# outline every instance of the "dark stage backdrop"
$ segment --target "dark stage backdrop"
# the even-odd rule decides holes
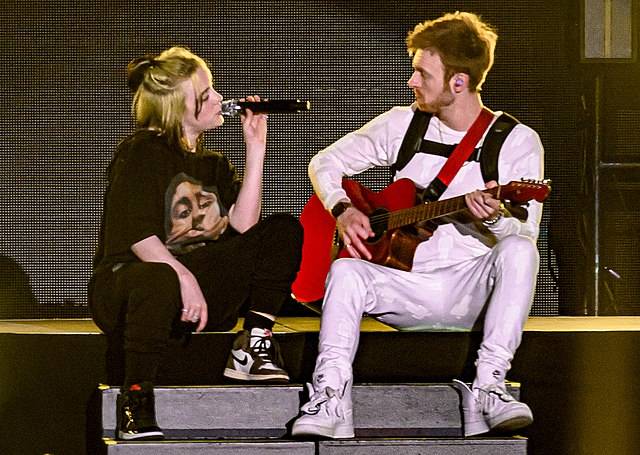
[[[320,149],[393,106],[412,103],[412,95],[406,84],[411,70],[403,39],[416,22],[456,10],[474,11],[496,26],[500,34],[494,67],[483,89],[486,106],[507,111],[538,131],[546,148],[546,174],[555,180],[554,193],[546,208],[540,235],[541,268],[533,315],[558,315],[559,298],[572,298],[571,261],[575,222],[571,216],[552,216],[555,206],[571,203],[577,166],[575,156],[575,94],[567,82],[566,27],[573,27],[562,2],[536,1],[360,1],[253,1],[249,0],[169,1],[3,0],[0,10],[2,41],[0,48],[1,113],[0,170],[0,318],[87,317],[86,288],[97,239],[107,165],[117,142],[131,131],[130,95],[125,84],[125,66],[132,58],[178,44],[191,48],[212,66],[217,90],[227,98],[255,94],[272,98],[300,98],[312,101],[313,111],[301,115],[271,116],[264,196],[264,215],[286,210],[298,215],[312,191],[306,172],[308,160]],[[222,150],[243,171],[243,147],[239,120],[230,119],[223,127],[206,135],[207,146]],[[365,173],[360,179],[377,190],[389,179],[387,169]],[[552,250],[549,233],[553,230],[563,250],[563,260]]]

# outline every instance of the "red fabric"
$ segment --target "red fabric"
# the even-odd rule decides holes
[[[315,193],[307,203],[303,209],[300,219],[304,231],[301,266],[296,278],[292,285],[292,294],[297,301],[304,303],[313,302],[322,298],[324,294],[324,282],[332,261],[331,253],[336,223],[334,218],[324,207]]]
[[[455,149],[448,159],[439,173],[437,178],[448,187],[451,182],[461,167],[463,163],[467,160],[494,117],[492,113],[484,107],[462,140]]]

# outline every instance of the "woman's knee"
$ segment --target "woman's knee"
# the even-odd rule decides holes
[[[265,244],[261,246],[262,254],[277,262],[282,269],[289,273],[294,274],[299,270],[302,254],[303,229],[298,220],[290,214],[280,213],[271,216],[265,219],[266,226],[262,236],[262,240]]]
[[[148,262],[143,262],[137,264],[131,274],[133,278],[142,286],[148,287],[154,289],[165,288],[176,288],[179,284],[177,273],[170,265],[164,263]]]
[[[271,215],[264,220],[271,236],[276,236],[284,239],[299,247],[302,245],[303,231],[301,224],[293,215],[286,213],[278,213]]]
[[[145,262],[129,266],[129,270],[122,270],[120,273],[126,274],[127,287],[130,289],[129,298],[129,305],[144,306],[149,308],[153,307],[154,311],[160,311],[169,312],[176,311],[180,305],[180,285],[177,274],[173,268],[167,264]]]

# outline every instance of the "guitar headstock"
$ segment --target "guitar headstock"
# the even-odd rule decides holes
[[[544,202],[549,196],[551,189],[551,181],[546,179],[542,180],[523,179],[520,181],[512,181],[506,185],[502,185],[496,188],[495,197],[503,201],[510,201],[517,204],[523,204],[534,199],[539,202]]]

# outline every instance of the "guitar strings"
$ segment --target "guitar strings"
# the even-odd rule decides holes
[[[384,227],[388,222],[391,217],[392,212],[385,212],[381,214],[374,215],[369,218],[370,224],[372,228],[380,226]],[[403,210],[407,216],[414,216],[417,214],[414,212],[420,212],[427,208],[426,210],[430,210],[433,207],[429,207],[430,204],[426,204],[424,205],[420,205],[408,208]],[[437,218],[451,214],[464,209],[465,208],[455,208],[455,203],[453,209],[454,210],[450,210],[446,213],[441,214],[433,218]],[[437,203],[442,203],[446,201],[453,202],[463,195],[458,197],[453,198],[443,201],[437,201]],[[504,185],[496,187],[497,191],[503,189]],[[421,218],[423,217],[424,213],[422,213]]]
[[[387,222],[391,216],[391,212],[385,212],[381,214],[374,215],[369,218],[370,223],[374,223],[378,224],[380,223]],[[408,208],[403,210],[407,216],[412,216],[416,214],[415,212],[420,212],[426,209],[427,210],[431,209],[428,203],[424,205],[420,205]],[[421,214],[421,216],[425,214]]]
[[[391,212],[385,212],[385,213],[374,215],[369,218],[371,227],[386,227],[391,216]],[[441,218],[455,213],[466,209],[466,207],[459,208],[454,206],[448,210],[435,216],[429,217],[424,213],[420,213],[420,217],[412,222],[408,222],[404,224],[412,224],[413,222],[417,222],[424,218],[433,219]],[[405,210],[408,212],[422,212],[425,206],[415,206]],[[414,216],[415,218],[415,213],[408,213],[404,220],[410,216]]]

